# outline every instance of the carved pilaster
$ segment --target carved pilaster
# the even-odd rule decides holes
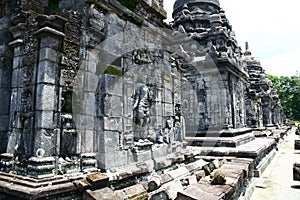
[[[35,156],[48,157],[57,154],[57,140],[58,142],[60,133],[58,128],[60,127],[59,123],[58,114],[59,108],[58,104],[59,100],[59,76],[60,71],[58,63],[59,63],[61,55],[61,47],[65,34],[59,31],[64,29],[65,19],[57,16],[39,16],[37,19],[39,28],[35,34],[40,38],[39,51],[39,56],[36,74],[36,82],[35,115],[35,139],[33,152]]]

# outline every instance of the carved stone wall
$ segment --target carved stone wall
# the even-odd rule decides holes
[[[247,87],[247,70],[241,59],[242,53],[236,41],[234,33],[218,1],[204,0],[177,1],[173,15],[175,20],[173,26],[176,31],[170,30],[163,22],[166,16],[162,0],[152,0],[134,1],[134,7],[124,6],[124,1],[34,0],[23,0],[0,3],[5,7],[0,9],[0,98],[1,102],[0,125],[0,168],[4,171],[41,178],[61,173],[75,173],[81,171],[91,171],[98,167],[105,169],[146,162],[155,168],[164,167],[159,159],[186,147],[185,138],[232,128],[244,128],[247,121],[248,126],[255,127],[283,123],[282,111],[278,97],[271,84],[259,68],[259,75],[249,73],[251,86]],[[260,67],[249,60],[245,59],[249,72],[253,67]]]
[[[78,93],[75,101],[82,102],[77,105],[75,120],[77,130],[80,130],[81,144],[81,153],[88,152],[95,152],[100,168],[106,168],[122,166],[137,162],[151,160],[160,156],[166,155],[182,145],[177,143],[183,139],[182,131],[181,104],[181,75],[176,67],[172,67],[171,54],[163,49],[164,36],[154,29],[142,28],[130,21],[122,19],[114,13],[106,10],[95,4],[87,5],[88,14],[86,38],[88,38],[84,51],[86,55],[76,78],[77,82],[76,89]],[[153,156],[150,149],[156,147],[157,156]]]

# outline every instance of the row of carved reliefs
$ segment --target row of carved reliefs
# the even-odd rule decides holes
[[[248,43],[246,43],[246,50],[244,60],[247,65],[247,69],[249,74],[249,87],[246,96],[246,101],[247,125],[251,127],[256,127],[276,125],[284,125],[284,116],[280,101],[278,95],[273,86],[271,81],[267,78],[265,72],[261,66],[260,61],[256,58],[251,56],[251,53],[248,48],[249,48]]]

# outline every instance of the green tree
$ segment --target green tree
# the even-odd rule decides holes
[[[284,112],[287,117],[294,120],[300,121],[300,76],[298,75],[293,76],[289,77],[288,76],[284,76],[276,77],[278,76],[267,75],[267,79],[268,77],[272,82],[275,89],[276,89],[279,96],[280,97]]]

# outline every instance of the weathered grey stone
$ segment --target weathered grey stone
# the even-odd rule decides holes
[[[190,174],[190,173],[186,167],[180,167],[177,169],[173,170],[166,173],[167,174],[173,178],[174,179],[178,179],[178,178],[186,176]]]
[[[300,150],[300,140],[295,140],[294,149],[296,150]]]
[[[58,61],[58,54],[55,50],[51,48],[45,47],[46,48],[42,48],[40,51],[40,53],[39,57],[40,61],[46,60],[56,63],[58,63],[59,59]]]
[[[128,197],[127,198],[131,200],[136,199],[146,199],[148,198],[147,193],[147,192],[142,185],[138,184],[139,185],[136,185],[123,189],[124,194]]]
[[[85,191],[84,196],[83,194],[83,199],[86,200],[119,200],[126,199],[126,195],[121,191],[117,191],[115,192],[111,189],[107,187],[102,189],[94,191],[89,190]]]
[[[293,180],[298,181],[300,181],[300,164],[296,163],[295,163],[293,167]]]
[[[0,69],[0,82],[1,88],[10,88],[11,84],[12,71],[8,69]]]
[[[35,125],[36,128],[53,129],[54,127],[53,121],[54,119],[54,115],[53,111],[36,111],[35,114],[36,118]]]
[[[58,65],[55,63],[46,60],[39,62],[38,74],[37,83],[46,83],[55,84],[58,78],[57,75]]]
[[[202,160],[198,160],[198,161],[193,162],[189,164],[187,164],[186,168],[191,172],[197,171],[202,169],[204,166],[208,164],[206,161]]]
[[[97,174],[92,174],[87,176],[86,179],[91,185],[92,188],[100,189],[108,186],[109,181],[109,177],[105,174],[95,173]]]
[[[85,129],[84,134],[81,135],[81,143],[82,141],[81,148],[81,152],[84,153],[89,153],[94,152],[94,141],[95,143],[94,139],[95,131],[90,130],[86,130]]]
[[[46,48],[48,47],[55,50],[59,50],[60,41],[55,38],[54,38],[51,36],[45,36],[47,37],[43,37],[41,40],[40,48]]]
[[[51,111],[55,110],[55,103],[54,99],[51,98],[54,96],[55,96],[55,87],[54,85],[50,85],[41,84],[37,85],[37,90],[36,105],[36,109],[40,111],[44,110],[45,111]],[[52,121],[48,122],[51,123],[51,122]]]

